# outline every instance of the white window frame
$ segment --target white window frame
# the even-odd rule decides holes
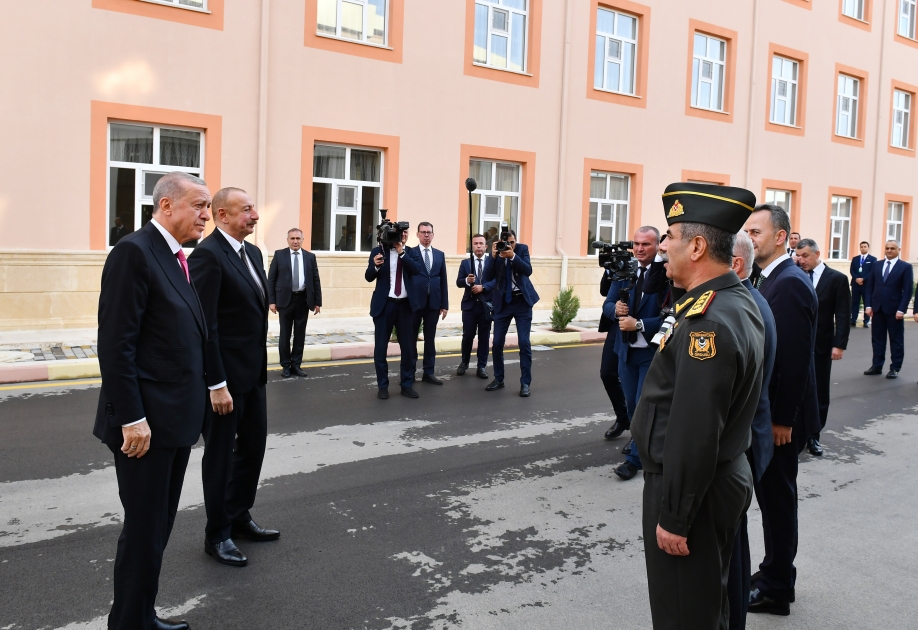
[[[109,236],[111,205],[111,168],[135,169],[135,191],[134,232],[141,229],[143,206],[153,206],[152,196],[144,193],[144,175],[148,173],[165,174],[172,172],[185,172],[204,179],[206,136],[204,129],[190,128],[174,125],[162,125],[133,121],[110,120],[106,129],[106,154],[107,158],[106,175],[106,247],[110,249]],[[153,130],[153,157],[151,163],[129,162],[111,160],[111,128],[113,124],[118,125],[140,127]],[[162,129],[195,132],[200,133],[199,167],[186,167],[160,164],[160,137]],[[191,252],[191,247],[185,249]]]
[[[312,183],[323,183],[332,185],[332,196],[333,204],[329,220],[326,228],[330,249],[314,249],[310,251],[367,256],[367,251],[361,250],[361,245],[359,241],[363,234],[366,226],[362,226],[362,196],[364,187],[378,188],[378,205],[374,219],[374,229],[380,218],[379,211],[383,203],[385,175],[385,151],[376,148],[315,141],[314,146],[321,146],[345,149],[345,173],[343,179],[312,176]],[[379,182],[351,179],[351,153],[353,149],[378,153],[380,157]],[[336,229],[338,216],[356,216],[355,250],[336,250],[337,236]],[[353,211],[338,207],[339,191],[341,187],[348,187],[355,188]]]
[[[896,240],[901,246],[902,242],[904,217],[905,217],[905,202],[890,201],[888,204],[886,226],[886,240]]]
[[[336,19],[335,34],[321,30],[318,21],[318,12],[321,8],[323,0],[319,0],[316,5],[317,17],[317,36],[337,39],[342,41],[376,47],[389,49],[389,19],[392,0],[386,0],[386,4],[384,20],[384,32],[383,43],[368,41],[369,33],[371,5],[367,0],[324,0],[326,2],[335,2]],[[355,5],[362,5],[363,13],[363,28],[362,39],[351,38],[342,35],[342,23],[343,7],[344,3]]]
[[[630,217],[630,204],[632,189],[632,178],[630,174],[604,171],[591,171],[589,205],[596,204],[596,222],[589,226],[593,231],[593,238],[589,241],[603,240],[600,235],[601,228],[610,228],[612,233],[611,242],[616,242],[628,240],[627,233]],[[610,199],[611,181],[613,177],[625,179],[626,185],[626,199]],[[605,194],[602,198],[592,196],[592,189],[593,178],[604,178]],[[598,256],[598,251],[592,248],[590,241],[587,251],[590,256]],[[606,208],[609,213],[609,219],[603,219],[603,212]]]
[[[900,36],[915,40],[918,35],[916,32],[916,23],[918,23],[918,0],[900,0],[898,16],[897,32]]]
[[[638,38],[640,26],[640,17],[629,13],[599,6],[597,10],[597,32],[595,33],[596,45],[594,64],[594,88],[603,91],[631,96],[636,96],[638,43]],[[634,38],[629,38],[619,34],[618,21],[619,14],[634,20]],[[599,16],[601,12],[611,13],[614,33],[607,33],[599,31]],[[622,87],[625,80],[626,63],[623,55],[629,45],[633,51],[629,70],[631,83],[630,90]],[[618,85],[613,86],[609,84],[610,80],[608,71],[610,63],[618,64],[620,68]],[[618,58],[609,53],[613,43],[617,43],[619,54]],[[601,67],[596,67],[601,62]]]
[[[853,19],[864,22],[866,0],[841,0],[842,4],[841,10],[842,14]]]
[[[719,112],[724,112],[724,105],[727,86],[725,81],[727,56],[729,52],[727,40],[696,31],[693,35],[693,51],[691,104],[693,108]],[[708,56],[709,46],[708,41],[720,42],[723,46],[723,59],[718,59]],[[710,96],[709,103],[717,97],[717,101],[713,107],[704,105],[700,103],[702,85],[710,85]],[[705,54],[699,54],[696,50],[698,43],[698,38],[705,38]],[[710,77],[705,77],[705,70],[710,66]]]
[[[796,127],[797,123],[799,88],[800,65],[798,61],[778,55],[774,55],[772,61],[772,76],[770,121],[774,124]],[[784,119],[778,119],[778,106],[780,102],[784,105]],[[781,65],[781,73],[776,76],[776,66],[779,61]],[[783,88],[784,95],[781,94]]]
[[[893,117],[891,146],[902,149],[910,149],[909,143],[912,120],[911,112],[912,108],[912,103],[914,99],[911,93],[901,90],[895,89],[893,93]]]
[[[794,197],[794,191],[783,189],[776,189],[768,188],[765,192],[765,203],[776,205],[782,208],[787,213],[789,221],[792,216]],[[783,202],[779,197],[784,197]]]
[[[521,74],[528,74],[527,66],[529,45],[530,15],[531,0],[476,0],[473,27],[473,65],[491,68]],[[522,52],[522,62],[519,69],[510,68],[513,45],[515,43],[512,31],[513,15],[524,17]],[[480,62],[476,57],[474,38],[478,23],[479,7],[487,9],[487,24],[486,35],[485,60]],[[507,45],[506,66],[496,65],[492,56],[492,42],[494,36],[507,38]],[[495,12],[503,12],[507,13],[506,30],[495,29]],[[514,8],[505,2],[525,2],[525,9]]]
[[[176,8],[205,13],[211,13],[208,6],[210,0],[201,0],[202,4],[202,7],[190,6],[182,3],[182,0],[141,0],[148,3],[164,5]]]
[[[854,209],[854,199],[850,197],[833,195],[831,202],[830,226],[829,259],[834,260],[847,260],[849,251],[851,220]],[[843,208],[848,212],[846,217],[840,212]]]
[[[835,132],[837,136],[858,139],[857,133],[860,113],[859,108],[859,102],[861,82],[859,78],[839,73],[837,81],[836,127]],[[847,123],[844,122],[847,117]]]
[[[474,233],[484,234],[487,240],[488,236],[485,226],[486,223],[500,225],[501,222],[506,220],[506,214],[508,210],[505,206],[506,197],[517,198],[517,226],[512,225],[508,220],[509,227],[519,235],[522,222],[522,173],[524,165],[514,161],[471,157],[468,168],[471,172],[471,162],[491,162],[491,189],[484,189],[479,181],[479,187],[471,194],[478,195],[478,212],[479,216],[478,225],[473,225]],[[497,178],[497,168],[498,164],[518,167],[518,180],[516,184],[517,192],[499,190],[495,189]],[[497,198],[497,213],[487,213],[488,198]]]

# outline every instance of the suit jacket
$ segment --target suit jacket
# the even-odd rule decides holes
[[[866,281],[865,306],[873,309],[877,313],[882,313],[893,315],[897,312],[905,313],[912,294],[913,280],[913,270],[911,264],[900,259],[892,266],[886,279],[883,279],[883,270],[886,265],[886,259],[875,263]]]
[[[127,234],[127,228],[123,225],[120,227],[116,226],[112,226],[110,229],[109,242],[110,246],[114,246],[122,238]]]
[[[791,427],[805,435],[814,435],[821,428],[815,386],[814,352],[818,306],[816,295],[808,275],[788,259],[781,262],[761,284],[760,293],[766,298],[774,316],[778,343],[769,388],[772,423]]]
[[[484,282],[483,277],[488,267],[494,262],[490,255],[485,254],[482,261],[482,277],[477,278],[477,284],[481,284],[483,291],[477,295],[472,293],[471,288],[466,285],[466,277],[474,271],[470,271],[472,263],[469,258],[465,258],[460,264],[456,285],[464,290],[461,302],[461,310],[465,311],[473,309],[476,302],[480,301],[485,302],[492,302],[492,292],[495,281]]]
[[[665,296],[665,291],[658,291],[666,284],[659,284],[652,287],[658,290],[652,293],[644,292],[638,305],[634,307],[637,287],[633,286],[630,291],[629,304],[629,311],[632,317],[643,321],[644,330],[638,333],[644,337],[649,344],[660,328],[662,323],[660,315],[662,307],[662,302]],[[627,361],[629,352],[631,348],[617,324],[617,319],[615,315],[615,306],[619,298],[619,292],[623,283],[616,281],[611,283],[606,299],[603,305],[603,314],[608,318],[616,321],[615,331],[616,335],[614,350],[620,359]],[[650,272],[649,268],[645,275],[645,285]]]
[[[226,381],[231,392],[246,392],[259,385],[265,385],[267,378],[267,302],[240,257],[220,230],[216,230],[198,244],[188,261],[192,278],[199,292],[208,328],[208,338],[206,347],[207,385],[212,386]],[[250,243],[243,242],[243,246],[263,287],[267,286],[262,255],[259,249]]]
[[[424,309],[437,310],[443,309],[448,310],[448,280],[444,252],[431,247],[431,268],[428,273],[420,247],[409,248],[407,256],[413,256],[419,267],[419,271],[413,275],[411,280],[414,285],[414,290],[410,296],[412,310],[417,311]]]
[[[151,427],[151,448],[174,448],[194,445],[200,435],[206,409],[205,360],[206,325],[204,315],[194,287],[188,281],[163,236],[151,222],[142,228],[122,238],[109,254],[103,269],[98,314],[98,353],[102,383],[93,434],[108,445],[119,446],[123,443],[121,426],[145,418]]]
[[[390,289],[390,274],[389,249],[383,251],[378,245],[370,253],[365,278],[367,282],[377,281],[371,298],[370,311],[370,317],[376,317],[382,314],[385,309]],[[413,276],[422,272],[415,258],[406,250],[402,257],[403,283],[410,303],[412,303],[412,296],[416,288],[410,280]],[[383,253],[383,264],[377,269],[374,263],[374,256]]]
[[[268,296],[268,304],[275,304],[277,308],[286,308],[290,303],[293,291],[292,284],[292,268],[291,253],[288,247],[275,251],[269,270],[267,282]],[[308,309],[312,310],[322,306],[322,299],[320,279],[315,255],[301,248],[302,269]]]
[[[758,290],[754,289],[750,281],[746,279],[741,282],[749,290],[761,314],[764,326],[764,335],[763,378],[760,396],[751,427],[752,439],[750,448],[747,453],[755,479],[760,480],[771,460],[774,452],[774,442],[771,419],[770,402],[768,391],[775,358],[777,343],[777,336],[774,317],[767,301]]]
[[[598,332],[602,333],[604,332],[612,334],[614,344],[615,327],[617,329],[617,321],[609,318],[601,311],[598,327]],[[608,269],[604,269],[599,288],[602,297],[607,297],[610,287],[613,281],[611,273]]]
[[[529,278],[532,272],[528,245],[517,243],[514,250],[515,256],[512,260],[492,255],[492,264],[486,267],[484,275],[486,282],[494,281],[493,288],[494,292],[492,296],[493,311],[495,315],[501,311],[505,302],[505,291],[507,279],[506,270],[510,268],[514,283],[521,292],[526,303],[531,307],[540,299]]]
[[[818,309],[815,348],[815,353],[822,355],[830,354],[833,348],[846,349],[850,331],[851,305],[851,290],[847,279],[844,274],[826,266],[815,289],[818,301]]]
[[[851,286],[855,286],[855,279],[860,278],[867,278],[878,259],[872,255],[866,254],[863,266],[860,263],[860,254],[852,258],[849,271],[849,274],[851,278]]]

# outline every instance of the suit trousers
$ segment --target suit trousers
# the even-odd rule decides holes
[[[154,606],[162,564],[163,554],[172,531],[191,448],[152,448],[142,458],[130,458],[120,451],[120,446],[108,446],[114,455],[119,494],[124,511],[123,527],[119,537],[114,567],[114,599],[108,619],[108,630],[146,630],[153,627],[155,612]]]
[[[267,434],[266,385],[259,385],[243,393],[230,391],[233,401],[233,410],[225,416],[217,415],[209,403],[202,432],[205,444],[202,466],[203,487],[207,519],[205,534],[208,541],[217,543],[230,539],[232,523],[243,524],[251,520],[250,510],[254,504],[266,447]]]
[[[687,543],[690,552],[689,556],[673,556],[658,548],[656,532],[663,498],[663,474],[644,473],[643,533],[650,603],[654,630],[728,630],[728,579],[735,534],[742,517],[750,504],[752,495],[752,473],[744,456],[741,469],[721,477],[715,476],[707,490],[689,531]]]
[[[619,374],[619,360],[614,347],[616,336],[613,329],[607,335],[603,348],[600,370],[600,377],[613,408],[617,420],[624,420],[629,417],[626,400]]]
[[[381,315],[373,318],[375,329],[374,363],[376,371],[378,387],[382,389],[388,388],[389,384],[387,356],[389,341],[394,326],[401,352],[400,371],[400,384],[403,389],[412,388],[414,383],[417,358],[417,329],[414,325],[414,315],[407,299],[396,301],[389,299]]]
[[[522,297],[515,296],[510,303],[504,303],[500,312],[494,314],[493,358],[495,379],[502,382],[505,374],[504,369],[503,349],[507,333],[512,319],[516,322],[521,371],[520,385],[531,385],[532,352],[530,340],[532,317],[532,309]]]
[[[278,308],[278,314],[280,326],[279,340],[278,344],[281,366],[287,368],[300,367],[302,360],[303,351],[305,340],[305,333],[309,312],[306,290],[292,293],[290,302],[287,307]],[[291,348],[291,331],[293,336],[292,351]]]
[[[890,351],[890,369],[897,371],[901,369],[904,356],[904,320],[897,320],[894,314],[874,311],[872,333],[873,359],[873,366],[882,368],[885,362],[887,334],[889,339]]]
[[[852,311],[851,318],[851,323],[856,324],[861,306],[861,302],[865,300],[866,292],[866,285],[860,285],[854,282],[851,286]],[[865,312],[863,320],[865,325],[870,323],[870,317]]]
[[[751,587],[751,558],[748,533],[748,515],[744,513],[735,536],[733,550],[730,561],[728,587],[729,615],[729,630],[745,630]]]
[[[413,313],[414,319],[413,325],[416,337],[422,323],[424,332],[423,375],[433,376],[436,356],[436,347],[435,343],[437,326],[440,318],[440,308],[433,309],[426,305],[425,307]]]
[[[832,361],[831,354],[826,354],[814,353],[814,363],[816,378],[816,389],[821,427],[821,430],[825,428],[827,420],[827,416],[830,403],[830,393]],[[818,440],[821,434],[818,433],[814,436],[810,436]]]
[[[484,369],[488,362],[491,322],[485,317],[485,307],[480,301],[476,300],[472,309],[462,311],[463,335],[461,349],[461,363],[469,365],[474,340],[477,334],[478,341],[477,358],[477,368]]]

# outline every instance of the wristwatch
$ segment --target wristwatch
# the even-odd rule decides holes
[[[643,321],[638,319],[635,325],[636,329],[638,332],[642,332],[644,328]]]

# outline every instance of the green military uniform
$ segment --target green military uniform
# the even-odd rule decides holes
[[[751,443],[751,424],[759,399],[763,375],[764,325],[756,304],[735,273],[730,271],[693,288],[675,303],[674,323],[663,337],[645,380],[632,423],[632,433],[641,456],[645,475],[643,531],[651,607],[655,630],[726,629],[728,624],[727,586],[729,565],[735,531],[752,498],[752,475],[744,453]],[[671,195],[664,195],[664,208],[671,204],[667,218],[670,224],[681,221],[705,223],[735,234],[749,215],[749,209],[740,214],[730,198],[746,199],[734,188],[676,183],[668,188],[680,193],[674,203]],[[670,533],[687,537],[688,556],[671,556],[657,546],[657,524]],[[755,205],[753,193],[742,191],[752,202],[738,204],[745,208]]]

